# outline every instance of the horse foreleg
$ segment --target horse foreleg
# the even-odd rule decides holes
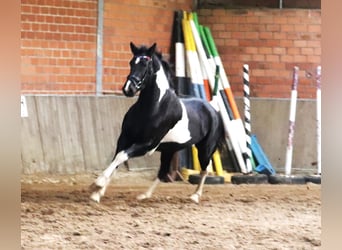
[[[153,182],[152,184],[146,192],[137,196],[138,201],[139,200],[143,200],[151,197],[155,189],[160,182],[160,179],[157,177]]]
[[[152,144],[149,140],[148,142],[141,144],[133,144],[128,148],[117,153],[113,161],[108,168],[103,171],[103,172],[90,187],[92,192],[90,197],[93,201],[100,202],[100,198],[103,196],[108,185],[109,184],[114,171],[117,169],[120,164],[133,157],[141,156],[152,150],[154,150],[157,145]],[[117,148],[122,148],[121,144]]]
[[[199,203],[200,198],[202,194],[203,188],[207,175],[207,171],[201,171],[200,176],[201,174],[201,179],[199,184],[198,185],[196,190],[195,193],[190,196],[190,199],[196,203]]]
[[[104,194],[114,172],[118,167],[121,163],[125,162],[129,158],[127,153],[124,151],[120,151],[115,157],[113,161],[103,172],[95,181],[90,187],[92,193],[90,197],[91,199],[92,200],[99,203],[101,198]]]

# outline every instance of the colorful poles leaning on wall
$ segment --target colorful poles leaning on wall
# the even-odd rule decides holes
[[[189,68],[191,81],[192,85],[192,95],[206,99],[204,87],[202,71],[199,62],[198,56],[193,38],[191,34],[191,28],[186,13],[184,13],[183,16],[182,25],[185,43],[186,56],[188,68]]]
[[[195,96],[209,101],[211,97],[209,89],[205,87],[206,83],[208,86],[208,77],[200,61],[198,54],[197,54],[195,42],[193,34],[191,31],[191,26],[190,21],[192,21],[192,25],[195,25],[191,19],[191,14],[189,14],[188,18],[184,15],[182,22],[183,32],[184,30],[185,44],[186,52],[188,61],[188,65],[190,69],[190,74],[196,73],[198,77],[202,77],[201,82],[203,83],[198,85],[194,84],[192,85],[194,89],[196,88],[199,90],[193,92],[194,97]],[[223,172],[221,160],[220,155],[218,150],[213,154],[213,159],[216,170],[217,175],[223,176]],[[193,155],[194,169],[199,171],[200,166],[197,157],[197,150],[193,145],[192,149]]]
[[[204,48],[198,31],[197,29],[198,25],[196,26],[194,19],[196,20],[196,18],[193,19],[193,15],[189,14],[188,22],[190,25],[191,30],[187,30],[189,36],[193,38],[193,42],[194,40],[196,45],[195,50],[198,54],[198,59],[200,60],[200,64],[205,75],[207,75],[209,79],[208,80],[212,90],[214,86],[214,70],[210,65]],[[236,156],[239,162],[240,168],[243,172],[246,172],[244,163],[242,155],[239,146],[237,134],[235,130],[233,131],[235,127],[233,122],[227,114],[226,115],[227,111],[223,103],[222,96],[218,100],[222,118],[224,122],[226,131],[226,135],[229,135],[226,141],[233,144],[236,151]]]
[[[209,65],[207,64],[205,52],[199,36],[197,28],[194,20],[191,14],[189,14],[188,22],[190,26],[190,30],[188,30],[188,34],[193,42],[194,42],[193,47],[193,49],[197,52],[199,61],[198,63],[200,66],[202,71],[203,77],[203,81],[205,93],[205,98],[201,99],[205,99],[209,102],[211,99],[211,90],[209,84],[209,75],[213,77],[213,73],[210,70]],[[223,171],[222,164],[219,152],[220,151],[216,150],[213,155],[213,160],[217,176],[223,176]]]
[[[223,102],[225,106],[231,121],[229,125],[231,133],[229,137],[232,143],[241,172],[245,174],[250,173],[253,169],[247,167],[243,158],[245,158],[247,153],[246,138],[244,126],[239,114],[235,100],[233,95],[221,60],[218,53],[212,36],[209,27],[203,27],[204,32],[203,32],[208,42],[209,47],[208,50],[210,52],[215,64],[216,65],[220,66],[220,80],[219,91],[222,97]],[[237,144],[238,148],[236,148],[234,141],[237,140]]]
[[[317,126],[317,174],[320,175],[321,175],[321,66],[318,66],[316,70],[316,82],[317,86],[316,95],[316,102],[317,102],[316,106]]]
[[[245,158],[245,154],[247,154],[246,142],[245,137],[245,131],[244,126],[239,113],[234,97],[225,71],[220,57],[217,50],[214,40],[209,28],[205,26],[204,31],[207,37],[208,43],[209,41],[210,51],[212,52],[214,60],[217,65],[219,65],[222,70],[220,72],[220,78],[222,86],[227,97],[228,98],[229,106],[232,110],[233,116],[234,125],[236,129],[236,133],[238,133],[238,139],[241,151]],[[251,167],[248,167],[244,166],[243,168],[247,170],[241,172],[248,173],[252,171]]]
[[[290,111],[289,120],[288,142],[287,145],[285,163],[285,175],[290,177],[291,173],[292,162],[293,146],[293,141],[295,125],[296,111],[297,95],[298,77],[298,73],[299,69],[296,65],[293,70],[293,81],[291,93]]]

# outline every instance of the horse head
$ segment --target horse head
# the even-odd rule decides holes
[[[129,97],[133,97],[136,93],[144,88],[154,73],[153,58],[155,53],[156,47],[156,42],[149,48],[142,46],[138,48],[131,41],[130,46],[132,54],[133,52],[133,57],[130,62],[130,72],[124,85],[122,89],[125,96]]]

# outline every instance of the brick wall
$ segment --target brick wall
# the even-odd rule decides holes
[[[200,23],[210,26],[235,96],[242,96],[242,65],[247,62],[250,66],[251,96],[258,97],[289,97],[293,66],[297,64],[300,68],[299,98],[315,98],[315,82],[305,77],[307,71],[313,71],[321,60],[321,10],[285,9],[245,9],[235,10],[213,9],[198,10]],[[96,75],[97,0],[63,0],[59,1],[41,0],[21,0],[21,69],[22,93],[45,94],[75,94],[95,93]],[[121,87],[128,73],[128,62],[131,57],[129,46],[130,41],[140,44],[151,44],[156,41],[160,49],[168,57],[174,10],[179,9],[190,11],[193,0],[179,0],[169,1],[147,0],[143,1],[129,0],[119,4],[114,0],[105,0],[104,11],[103,62],[103,85],[104,93],[121,93]]]
[[[148,0],[143,1],[130,0],[117,3],[119,1],[105,1],[104,22],[104,40],[103,83],[104,91],[108,93],[121,93],[122,85],[126,79],[128,72],[129,74],[128,63],[132,56],[129,44],[131,40],[137,45],[145,44],[146,45],[151,45],[156,42],[159,49],[167,58],[170,49],[170,45],[173,21],[174,11],[180,9],[190,11],[192,6],[192,0],[178,0],[170,1]]]
[[[22,93],[47,94],[84,94],[95,93],[96,79],[96,43],[97,21],[97,0],[62,0],[58,1],[42,0],[21,0],[21,71]],[[133,0],[122,1],[104,0],[103,70],[103,85],[104,93],[118,93],[128,73],[128,62],[131,56],[128,42],[133,41],[138,44],[150,44],[157,41],[160,49],[167,54],[169,50],[174,10],[179,9],[190,11],[192,6],[192,0],[179,0],[169,1],[147,0],[143,1]]]
[[[235,10],[213,9],[204,9],[198,11],[200,22],[210,27],[219,51],[222,60],[229,78],[234,95],[239,96],[243,96],[242,73],[242,64],[247,63],[250,67],[251,96],[256,97],[286,98],[290,97],[290,93],[292,81],[292,70],[295,65],[300,66],[298,94],[298,98],[315,98],[316,89],[314,80],[306,77],[307,73],[312,73],[321,62],[321,10],[287,9],[253,9]]]
[[[94,0],[86,0],[82,1],[72,0],[68,1],[32,0],[21,0],[21,71],[22,93],[38,93],[42,94],[47,93],[78,93],[94,91],[95,87],[96,41],[97,9],[97,2]]]

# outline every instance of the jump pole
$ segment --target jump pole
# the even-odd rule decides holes
[[[175,56],[174,60],[175,66],[175,78],[177,90],[177,95],[182,97],[189,96],[189,87],[190,79],[186,73],[185,58],[185,53],[184,40],[182,28],[183,10],[178,10],[174,12],[173,34],[172,41],[174,45],[174,52]],[[176,165],[181,168],[185,167],[187,168],[191,168],[193,164],[192,161],[192,151],[186,148],[176,152],[172,160],[172,166]]]
[[[197,84],[198,91],[194,91],[194,96],[206,100],[210,100],[210,92],[206,91],[205,86],[206,82],[208,85],[208,78],[201,64],[197,53],[196,48],[195,42],[192,34],[190,21],[192,18],[190,13],[187,19],[183,18],[183,27],[186,44],[187,53],[189,62],[188,65],[192,74],[196,74],[198,78],[201,77],[201,84]],[[213,160],[216,168],[217,176],[223,176],[223,172],[221,160],[220,156],[219,151],[215,151],[213,155]],[[197,158],[198,152],[195,146],[192,147],[194,165],[196,169],[201,168]],[[212,166],[209,164],[209,171],[212,171]]]
[[[298,73],[299,69],[296,65],[293,69],[293,81],[291,91],[290,109],[289,118],[289,123],[288,138],[286,151],[285,166],[285,175],[269,175],[269,182],[272,184],[305,184],[307,179],[303,176],[299,176],[291,175],[292,162],[293,148],[293,141],[295,125],[296,109],[297,97],[298,77]]]
[[[316,103],[317,129],[317,174],[320,175],[321,175],[321,66],[318,66],[316,70],[316,83],[317,87],[316,94],[316,99],[317,105]]]
[[[291,173],[292,164],[293,146],[293,141],[295,125],[296,111],[297,95],[298,77],[298,73],[299,69],[296,65],[293,70],[293,81],[291,93],[291,94],[289,121],[288,140],[287,145],[285,163],[285,175],[290,177]]]
[[[189,95],[188,94],[188,90],[187,83],[188,85],[188,80],[186,76],[185,63],[185,55],[184,38],[182,32],[182,26],[181,24],[183,16],[182,11],[175,11],[174,22],[174,34],[175,58],[175,74],[176,78],[177,88],[178,95],[183,96]]]
[[[185,40],[186,56],[188,64],[188,68],[190,72],[190,76],[192,84],[192,91],[193,89],[192,95],[203,99],[207,99],[205,90],[204,85],[204,80],[201,67],[193,38],[192,36],[190,24],[188,15],[184,14],[183,16],[182,23],[183,32]],[[196,147],[192,145],[193,165],[194,169],[200,171],[201,169],[200,164],[198,160],[198,151]],[[212,168],[209,164],[209,172]]]
[[[210,72],[216,72],[217,68],[217,65],[216,65],[211,52],[210,53],[210,48],[207,40],[205,34],[204,36],[203,26],[197,23],[197,29],[200,36],[200,46],[198,46],[198,50],[200,50],[201,46],[202,46],[205,53],[206,57],[207,60],[204,59],[205,68],[209,73],[211,77],[209,77],[209,84],[211,89],[212,95],[213,96],[214,96],[213,91],[215,84],[216,80],[219,81],[219,75],[216,76],[216,73],[213,81],[212,76]],[[233,167],[236,171],[241,171],[232,144],[229,138],[226,142],[228,149],[229,154],[231,158],[231,163]],[[220,95],[219,99],[222,99],[219,101],[224,101]],[[201,58],[203,54],[199,53],[200,57]],[[196,13],[194,13],[194,17],[197,17]],[[195,39],[196,43],[197,45],[197,39]],[[216,87],[217,91],[218,87]]]
[[[220,113],[225,125],[225,129],[226,133],[229,137],[233,147],[236,154],[236,157],[240,165],[240,169],[244,172],[246,172],[245,166],[239,146],[235,131],[233,131],[234,125],[226,113],[227,110],[224,107],[222,98],[217,98],[218,106],[220,109]],[[215,83],[215,79],[213,79],[214,74],[212,70],[210,65],[202,43],[201,39],[194,21],[190,18],[189,22],[192,32],[193,38],[196,44],[198,54],[201,62],[204,66],[204,68],[208,76],[211,89],[213,90]],[[226,140],[228,145],[228,141]]]
[[[203,82],[201,72],[196,72],[196,70],[193,66],[192,68],[191,65],[194,59],[194,55],[190,48],[191,46],[191,42],[188,33],[187,13],[184,11],[183,13],[182,26],[184,38],[185,49],[185,53],[187,61],[187,67],[190,73],[191,85],[191,89],[190,94],[194,96],[201,96],[200,93],[198,86]],[[198,153],[197,149],[193,144],[192,148],[191,146],[193,166],[194,170],[200,171],[201,170],[198,158]]]
[[[225,71],[220,57],[217,50],[213,37],[209,28],[208,27],[204,27],[204,31],[209,43],[209,45],[213,54],[213,57],[216,64],[220,66],[220,78],[222,85],[222,86],[227,97],[234,116],[235,123],[237,123],[236,127],[238,130],[239,134],[239,138],[241,138],[239,141],[241,149],[243,153],[247,153],[246,152],[245,129],[238,110],[232,91]]]
[[[202,98],[206,98],[205,96],[205,92],[203,82],[203,78],[200,65],[199,64],[198,56],[194,47],[194,45],[190,35],[191,30],[189,22],[184,14],[182,21],[182,26],[184,35],[186,54],[186,56],[190,72],[190,76],[192,84],[193,93],[193,96],[197,96]]]
[[[245,156],[247,151],[246,144],[246,138],[244,126],[238,111],[232,92],[230,88],[228,80],[226,75],[224,69],[222,62],[219,56],[212,36],[209,27],[203,27],[204,35],[208,41],[209,49],[210,53],[211,53],[215,63],[217,65],[220,67],[220,81],[221,85],[219,85],[220,93],[223,91],[224,94],[228,100],[229,105],[232,111],[233,115],[230,126],[230,130],[234,130],[230,132],[233,147],[242,173],[247,174],[251,172],[251,169],[247,169],[242,156],[246,157]],[[238,144],[239,150],[235,147],[233,138],[236,138]],[[240,153],[236,152],[240,150]]]
[[[250,106],[250,96],[249,75],[249,65],[244,63],[243,68],[243,74],[244,94],[244,115],[245,121],[244,125],[245,125],[246,138],[247,154],[245,159],[246,163],[246,167],[249,172],[253,171],[252,170],[252,159],[251,138],[251,126],[250,121],[251,123]]]
[[[315,79],[316,81],[316,137],[317,165],[317,171],[318,172],[313,175],[309,175],[305,177],[307,182],[312,182],[317,184],[321,184],[321,66],[317,66],[316,71]]]
[[[189,23],[190,27],[189,34],[188,34],[190,38],[192,50],[195,50],[198,55],[198,59],[200,66],[202,70],[204,87],[205,89],[205,98],[201,99],[205,99],[209,102],[211,98],[211,94],[209,83],[209,75],[213,75],[211,71],[209,70],[204,50],[198,34],[197,28],[193,19],[192,15],[190,13],[189,18]],[[223,176],[223,171],[221,159],[220,154],[218,150],[216,150],[212,156],[215,167],[216,173],[219,176]]]

